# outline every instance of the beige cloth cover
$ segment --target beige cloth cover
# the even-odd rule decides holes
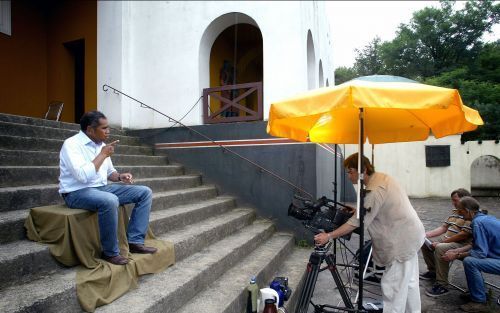
[[[120,254],[128,257],[129,262],[126,266],[114,265],[100,259],[101,250],[99,236],[97,214],[82,209],[71,209],[62,205],[33,208],[25,222],[28,238],[34,241],[50,244],[50,252],[58,261],[67,266],[84,265],[77,268],[76,282],[77,296],[82,308],[86,311],[93,312],[96,307],[111,303],[129,290],[137,287],[138,276],[151,273],[159,273],[175,262],[174,247],[173,243],[155,239],[151,229],[148,230],[145,244],[159,249],[155,254],[132,254],[128,252],[128,245],[126,234],[128,219],[127,209],[121,205],[119,212],[118,234]]]

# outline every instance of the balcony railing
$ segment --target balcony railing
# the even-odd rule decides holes
[[[229,85],[213,88],[207,88],[203,90],[203,122],[207,124],[249,121],[263,120],[262,87],[262,82],[247,83],[233,85]],[[248,107],[251,103],[253,107],[255,103],[249,98],[254,92],[257,96],[256,103],[257,110],[255,111]],[[239,103],[246,98],[247,105]],[[217,108],[213,108],[214,103],[221,104]],[[210,101],[211,97],[214,101]]]

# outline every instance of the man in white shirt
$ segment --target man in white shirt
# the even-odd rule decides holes
[[[364,169],[364,182],[366,186],[365,206],[366,210],[365,226],[371,236],[373,247],[373,259],[376,264],[385,267],[381,282],[384,306],[384,312],[421,312],[421,306],[419,284],[418,258],[417,254],[424,241],[425,233],[424,227],[417,214],[411,204],[405,191],[393,178],[385,174],[376,172],[367,158],[363,156],[362,160]],[[332,232],[317,234],[314,238],[317,244],[325,244],[328,240],[340,237],[349,233],[359,227],[359,221],[354,214],[347,222]],[[358,153],[354,153],[343,162],[349,178],[353,184],[357,183],[359,175],[357,168]]]
[[[114,151],[117,140],[107,145],[103,142],[108,139],[110,130],[107,120],[104,114],[98,111],[92,111],[84,114],[80,120],[81,132],[65,140],[60,152],[60,164],[59,191],[68,207],[82,209],[97,212],[103,259],[114,264],[123,265],[128,263],[128,259],[120,255],[117,236],[118,218],[118,207],[125,204],[134,203],[135,205],[130,218],[127,231],[130,253],[155,253],[157,249],[144,246],[144,239],[149,223],[149,217],[152,201],[152,190],[145,186],[132,185],[134,177],[129,173],[117,173],[110,158]],[[115,182],[123,182],[123,184],[107,184],[108,180]]]

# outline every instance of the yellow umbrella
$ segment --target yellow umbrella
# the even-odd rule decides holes
[[[359,143],[359,111],[363,108],[365,133],[363,137],[363,143],[367,138],[372,144],[426,140],[431,130],[436,138],[473,130],[483,123],[477,111],[464,105],[457,90],[409,82],[378,82],[359,80],[353,80],[337,86],[318,89],[287,99],[273,103],[270,110],[267,131],[274,136],[290,138],[302,142],[308,141],[322,143],[352,144]]]
[[[396,142],[421,141],[427,139],[431,131],[436,138],[474,130],[483,122],[478,112],[464,105],[457,90],[421,84],[401,77],[377,75],[352,80],[338,86],[323,88],[304,93],[272,104],[270,110],[267,132],[274,136],[284,137],[304,142],[308,141],[320,143],[351,144],[359,143],[358,166],[359,174],[357,200],[357,212],[360,223],[360,238],[359,247],[361,252],[364,244],[364,182],[361,158],[363,154],[363,143],[368,139],[373,144]],[[363,292],[362,259],[359,266],[359,291],[358,310],[362,310]],[[306,311],[310,299],[301,295],[298,306],[299,310]],[[345,305],[352,309],[351,301],[343,298]]]

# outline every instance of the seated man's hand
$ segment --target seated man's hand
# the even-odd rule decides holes
[[[119,175],[120,181],[121,181],[126,184],[132,184],[133,182],[133,177],[131,173],[122,173]]]
[[[439,243],[440,242],[433,242],[432,245],[433,249],[437,248],[436,247]]]
[[[116,145],[118,144],[119,140],[116,140],[106,145],[102,148],[100,153],[106,157],[109,157],[114,154],[114,150]]]
[[[445,252],[445,254],[440,258],[445,261],[450,262],[456,259],[458,254],[456,251],[452,250],[449,250]]]
[[[330,238],[327,233],[323,232],[318,234],[317,233],[314,237],[314,240],[316,244],[317,245],[322,245],[326,244],[329,240]]]

